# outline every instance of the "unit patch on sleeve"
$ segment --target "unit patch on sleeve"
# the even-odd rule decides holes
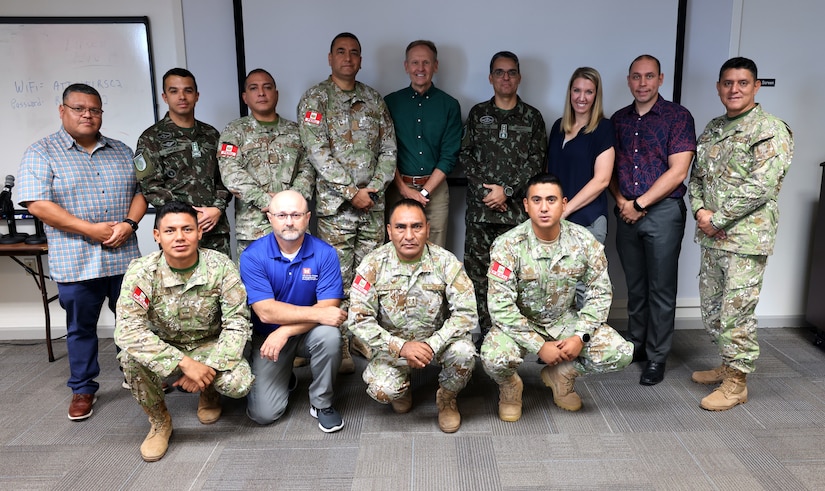
[[[370,291],[372,285],[364,278],[360,275],[357,275],[353,282],[352,287],[354,289],[365,295]]]
[[[320,125],[322,118],[322,114],[315,111],[306,111],[304,121],[311,124],[316,125]]]
[[[220,150],[220,156],[225,157],[236,157],[239,149],[238,146],[227,143],[221,143]]]
[[[508,280],[513,272],[510,269],[501,264],[496,261],[494,261],[491,266],[489,272],[493,276],[503,280]]]
[[[136,285],[132,293],[132,298],[140,305],[145,309],[148,309],[149,305],[149,300],[146,294]]]

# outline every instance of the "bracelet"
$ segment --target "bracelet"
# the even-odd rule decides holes
[[[135,221],[128,218],[127,218],[122,221],[122,223],[126,223],[131,226],[131,227],[133,231],[134,232],[138,230],[138,223]]]

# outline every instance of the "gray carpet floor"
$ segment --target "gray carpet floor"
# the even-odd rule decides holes
[[[478,365],[472,383],[458,396],[463,426],[452,436],[439,432],[434,401],[438,370],[431,366],[413,376],[414,410],[400,416],[369,398],[359,374],[367,362],[357,357],[357,374],[338,377],[336,405],[347,423],[341,432],[325,435],[310,416],[306,393],[310,376],[308,368],[296,369],[300,383],[282,420],[262,428],[245,417],[245,402],[225,399],[223,418],[211,426],[200,425],[196,417],[197,395],[175,392],[166,396],[175,427],[168,453],[159,463],[146,464],[137,451],[148,429],[147,419],[127,390],[122,389],[112,339],[100,340],[101,386],[93,416],[84,422],[70,422],[66,415],[71,393],[65,386],[68,372],[64,341],[55,342],[56,362],[48,363],[43,342],[0,342],[0,489],[195,489],[508,490],[559,489],[652,490],[825,489],[825,353],[812,345],[813,333],[804,329],[762,329],[759,334],[762,350],[757,372],[748,378],[750,402],[719,414],[702,410],[698,403],[711,389],[690,382],[690,372],[718,365],[716,350],[702,330],[677,330],[664,382],[651,388],[637,384],[642,366],[636,363],[619,373],[578,378],[575,386],[585,402],[582,411],[571,413],[558,409],[539,377],[540,366],[530,357],[519,370],[525,384],[523,418],[517,423],[504,423],[497,418],[497,388]]]

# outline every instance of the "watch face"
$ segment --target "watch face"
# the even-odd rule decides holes
[[[509,186],[504,186],[504,192],[505,196],[510,197],[512,197],[513,193],[513,188]]]

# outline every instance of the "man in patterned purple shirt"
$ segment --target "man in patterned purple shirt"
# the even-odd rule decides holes
[[[663,380],[666,360],[671,348],[675,316],[678,273],[678,260],[686,221],[685,180],[696,149],[694,119],[682,105],[664,100],[657,92],[663,81],[659,60],[649,55],[640,55],[630,66],[627,81],[635,102],[617,112],[611,117],[616,133],[614,174],[608,187],[616,202],[617,232],[617,251],[625,273],[628,293],[627,305],[628,319],[627,339],[634,344],[634,361],[648,361],[640,379],[641,385],[655,385]]]
[[[63,91],[62,103],[58,108],[62,126],[59,131],[34,143],[26,151],[19,167],[20,192],[19,203],[44,222],[49,248],[49,268],[52,279],[57,283],[59,300],[67,315],[67,346],[70,375],[67,385],[74,392],[67,415],[74,422],[90,417],[99,385],[94,379],[99,375],[97,324],[106,297],[110,310],[114,312],[124,274],[131,260],[140,256],[134,233],[147,208],[146,200],[138,191],[131,149],[121,142],[102,136],[99,131],[102,124],[102,100],[97,90],[85,84],[72,84]]]

